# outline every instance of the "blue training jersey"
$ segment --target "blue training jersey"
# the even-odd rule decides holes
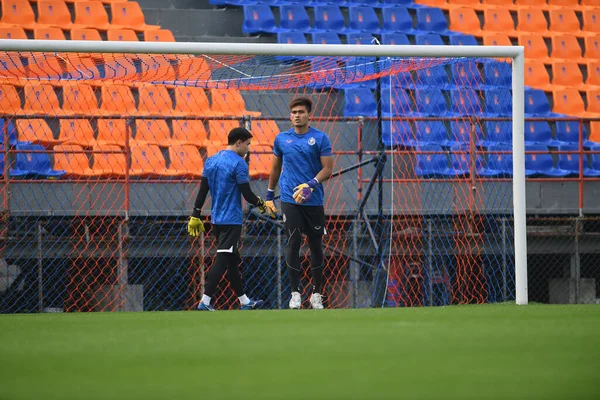
[[[282,159],[282,171],[279,183],[280,188],[281,202],[297,204],[293,197],[294,188],[302,183],[306,183],[316,176],[322,168],[321,156],[332,156],[332,149],[328,137],[324,132],[310,127],[306,134],[296,134],[293,128],[287,131],[282,132],[277,135],[274,142],[274,155]],[[322,185],[317,185],[308,201],[301,204],[308,206],[316,206],[323,205],[324,201],[324,193]]]
[[[241,225],[243,221],[243,214],[241,198],[241,192],[238,185],[249,182],[248,173],[248,167],[244,159],[232,150],[222,150],[213,156],[207,159],[202,176],[208,180],[210,193],[212,198],[211,217],[211,223],[219,225]]]

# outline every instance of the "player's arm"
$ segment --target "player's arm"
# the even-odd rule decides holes
[[[201,178],[200,186],[193,209],[192,214],[188,223],[188,233],[192,236],[198,236],[198,234],[205,231],[204,225],[200,218],[203,205],[209,192],[209,185],[208,180],[204,177]]]
[[[268,213],[270,217],[274,218],[276,217],[275,212],[271,208],[267,206],[265,201],[259,197],[254,194],[250,187],[249,181],[244,183],[239,183],[238,186],[242,195],[247,202],[255,206],[259,209],[261,213]]]
[[[333,157],[331,156],[321,156],[320,159],[322,165],[322,169],[319,172],[315,177],[316,181],[317,179],[319,183],[322,183],[330,178],[332,174],[333,170]]]
[[[269,213],[273,218],[277,210],[274,202],[275,196],[275,189],[279,181],[282,170],[282,158],[274,154],[272,158],[272,163],[268,186],[267,191],[265,198],[265,205],[269,209]]]

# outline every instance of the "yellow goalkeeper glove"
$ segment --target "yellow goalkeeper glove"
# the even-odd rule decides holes
[[[277,209],[276,208],[274,202],[275,199],[274,190],[270,189],[267,189],[266,195],[265,200],[266,198],[265,205],[268,210],[269,214],[270,218],[276,218]]]
[[[198,218],[194,217],[190,217],[187,228],[188,234],[194,237],[197,237],[200,233],[205,232],[205,228],[203,222]]]
[[[262,215],[263,214],[267,213],[271,218],[276,218],[276,214],[277,210],[274,206],[273,201],[265,201],[258,197],[259,201],[256,205]]]
[[[298,185],[294,189],[293,197],[297,204],[301,204],[309,200],[309,199],[312,194],[313,188],[320,183],[314,178],[309,181],[309,182]]]

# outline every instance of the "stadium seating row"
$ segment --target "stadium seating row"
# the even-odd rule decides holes
[[[0,84],[0,106],[4,114],[27,116],[67,116],[71,115],[90,116],[144,116],[169,117],[187,117],[260,116],[260,112],[248,111],[240,92],[234,89],[210,89],[211,105],[204,89],[189,86],[179,86],[174,89],[175,106],[166,86],[148,84],[138,87],[138,106],[130,88],[126,85],[112,84],[103,85],[100,89],[100,106],[92,86],[82,83],[65,84],[62,88],[62,107],[60,106],[59,97],[51,84],[27,83],[23,89],[24,104],[22,106],[18,88],[7,84]]]
[[[446,10],[451,10],[458,7],[468,6],[476,9],[482,11],[488,8],[502,7],[511,10],[516,11],[522,8],[535,7],[546,11],[550,11],[567,7],[579,11],[583,11],[595,8],[600,6],[598,0],[571,0],[480,0],[455,0],[417,0],[418,3],[429,6],[436,7]]]
[[[37,28],[45,28],[54,27],[66,30],[77,28],[90,28],[99,30],[118,29],[132,29],[139,32],[149,30],[160,29],[160,26],[145,24],[145,19],[142,11],[138,3],[134,1],[113,1],[109,2],[112,17],[110,21],[103,4],[99,1],[74,1],[74,21],[64,0],[37,0],[37,21],[33,8],[28,0],[2,0],[2,17],[0,21],[0,27],[6,27],[17,26],[29,30]]]
[[[60,144],[71,144],[87,147],[92,147],[96,145],[114,145],[125,147],[127,140],[143,142],[165,147],[170,146],[174,143],[187,144],[205,148],[212,146],[220,148],[227,142],[227,135],[230,130],[239,126],[238,121],[230,120],[212,120],[208,122],[208,131],[201,120],[173,120],[171,129],[164,119],[157,119],[137,120],[130,126],[125,119],[97,119],[95,130],[90,120],[84,119],[60,119],[58,123],[60,130],[55,133],[44,119],[35,118],[33,119],[18,119],[14,122],[9,120],[6,125],[7,135],[11,145],[21,142],[29,142],[43,145],[49,147]],[[253,144],[272,146],[276,135],[281,131],[274,120],[256,120],[252,122]],[[0,129],[4,129],[4,119],[0,119]],[[4,134],[1,135],[0,142],[4,142]]]
[[[67,40],[63,29],[52,27],[44,28],[33,28],[33,39],[38,40]],[[103,41],[99,31],[95,29],[85,28],[74,28],[69,30],[70,40],[88,40]],[[139,41],[137,33],[131,29],[107,29],[106,34],[108,41]],[[174,42],[175,40],[171,31],[164,29],[155,29],[143,32],[143,40],[153,42]],[[0,39],[29,39],[24,29],[18,26],[0,28]]]

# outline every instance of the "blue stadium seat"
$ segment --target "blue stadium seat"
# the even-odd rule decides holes
[[[336,62],[338,61],[327,58],[319,58],[311,58],[312,83],[308,86],[316,88],[331,87],[343,87],[346,81],[344,73],[342,68],[335,68]]]
[[[485,91],[485,113],[486,115],[499,117],[512,115],[512,96],[511,92],[507,89],[489,89]]]
[[[348,80],[354,79],[355,80],[360,80],[377,72],[374,58],[370,57],[352,57],[347,60],[345,69]],[[376,79],[370,79],[357,82],[352,84],[352,86],[356,86],[367,87],[371,89],[376,89]]]
[[[414,147],[416,143],[410,122],[406,121],[393,121],[387,120],[382,122],[382,142],[387,147],[393,147],[397,146],[408,147]]]
[[[424,144],[429,144],[442,145],[448,141],[448,134],[445,125],[443,121],[415,121],[415,132],[416,140],[419,145]]]
[[[525,88],[525,116],[538,117],[558,117],[563,116],[562,114],[552,113],[549,102],[547,97],[544,91],[542,90],[527,88]]]
[[[451,121],[450,126],[450,139],[443,145],[449,147],[466,144],[470,144],[471,136],[472,135],[471,131],[474,124],[475,130],[475,145],[479,147],[483,142],[483,134],[480,126],[477,122],[473,123],[470,121],[460,120],[458,121]]]
[[[525,157],[525,167],[526,171],[534,171],[534,174],[539,175],[553,177],[564,177],[569,175],[569,171],[564,170],[554,167],[553,157],[548,151],[548,147],[544,145],[530,145],[525,147],[526,152]],[[528,152],[542,152],[540,153],[532,154]]]
[[[337,5],[320,5],[315,7],[314,8],[314,25],[316,29],[333,31],[340,33],[349,33],[350,31],[345,25],[345,21],[342,13],[340,9]]]
[[[409,45],[411,44],[407,35],[403,33],[385,33],[381,35],[382,40],[382,44],[387,45]]]
[[[449,44],[451,45],[472,46],[477,46],[478,44],[476,39],[473,35],[467,34],[457,34],[449,36]]]
[[[416,73],[416,80],[415,85],[418,87],[426,87],[447,88],[449,84],[449,78],[444,65],[438,65],[428,68],[418,69]]]
[[[247,0],[209,0],[209,3],[213,5],[242,5],[250,3],[253,3]]]
[[[342,44],[342,43],[338,34],[339,33],[333,32],[321,32],[317,33],[313,33],[312,36],[312,43],[315,44]]]
[[[373,34],[379,34],[381,31],[379,20],[377,16],[373,7],[365,6],[354,6],[349,8],[349,29],[358,31],[367,32]]]
[[[480,171],[480,175],[485,176],[512,176],[513,172],[513,165],[512,146],[505,144],[499,144],[497,145],[493,145],[488,148],[487,162],[484,168]],[[525,175],[532,175],[535,171],[529,171],[525,170]]]
[[[457,176],[469,176],[471,173],[471,159],[470,146],[467,144],[457,144],[450,147],[450,163],[451,167],[448,173]],[[478,175],[482,175],[483,169],[483,160],[482,156],[478,154],[475,159],[475,173]]]
[[[580,157],[578,145],[559,145],[558,150],[562,152],[568,151],[573,153],[571,154],[558,154],[558,168],[567,171],[572,175],[579,175],[579,169]],[[593,169],[589,168],[587,156],[583,154],[583,177],[600,177],[600,170]]]
[[[427,6],[421,5],[419,4],[415,4],[414,1],[410,0],[380,0],[381,4],[381,7],[393,7],[400,6],[405,7],[411,9],[416,9],[425,7],[429,7]]]
[[[20,142],[16,146],[16,150],[19,151],[16,155],[16,159],[15,168],[10,170],[10,175],[17,177],[29,176],[44,177],[58,177],[62,176],[67,172],[60,170],[54,170],[52,169],[49,156],[45,153],[38,153],[46,150],[42,145]]]
[[[283,30],[276,27],[274,16],[269,5],[263,4],[257,4],[253,5],[247,5],[243,6],[244,20],[242,27],[242,32],[245,34],[251,34],[264,32],[269,33],[276,33]]]
[[[484,83],[485,87],[490,88],[495,88],[497,87],[510,89],[512,85],[512,71],[511,64],[502,62],[491,61],[489,62],[485,62],[483,66],[484,76]]]
[[[486,133],[485,140],[482,141],[481,145],[485,147],[491,147],[499,145],[505,145],[512,146],[512,121],[486,121],[485,125],[486,129]]]
[[[470,61],[461,61],[450,64],[451,77],[452,76],[451,82],[461,88],[468,88],[479,87],[483,85],[483,79],[479,71],[477,63],[474,61],[468,60]]]
[[[291,44],[306,44],[308,43],[304,34],[305,33],[299,32],[279,32],[277,35],[278,43]]]
[[[344,90],[345,105],[344,110],[344,116],[359,116],[372,117],[377,116],[377,104],[371,90],[367,88],[350,88]]]
[[[418,45],[444,45],[444,43],[440,35],[438,34],[415,34],[415,43]]]
[[[383,87],[386,87],[385,92],[389,91],[389,86],[392,86],[392,88],[408,88],[415,89],[415,83],[411,73],[409,72],[401,72],[391,76],[385,76],[381,78],[382,92],[384,92]]]
[[[369,33],[353,32],[346,35],[348,44],[365,45],[375,45],[374,36]]]
[[[590,154],[591,162],[591,169],[592,169],[596,171],[600,171],[600,154]]]
[[[383,117],[397,117],[398,115],[411,116],[415,116],[413,102],[406,90],[398,88],[390,93],[382,88],[380,97],[381,101],[381,112]]]
[[[444,95],[441,89],[431,88],[426,89],[419,89],[415,90],[415,104],[416,110],[419,115],[436,117],[445,116],[448,112],[446,100]]]
[[[580,135],[579,131],[580,127],[580,121],[556,121],[556,141],[566,145],[571,144],[578,144],[579,142]],[[589,141],[586,127],[582,122],[581,124],[583,140],[583,148],[593,148],[598,146],[598,143],[593,142]]]
[[[280,18],[280,28],[297,32],[309,33],[316,30],[311,26],[309,17],[304,6],[297,4],[293,5],[282,5],[279,12]]]
[[[5,139],[5,131],[4,133],[5,125],[5,121],[8,121],[6,125],[6,129],[8,134],[9,144],[12,146],[16,145],[17,141],[17,134],[15,125],[12,121],[2,117],[0,117],[0,143],[3,144]]]
[[[537,145],[539,144],[547,146],[557,146],[562,143],[553,140],[552,135],[551,129],[547,121],[525,121],[524,128],[525,145]]]
[[[451,110],[454,115],[466,116],[469,115],[482,115],[482,109],[480,99],[475,90],[471,89],[450,89],[451,105]]]
[[[415,30],[413,24],[413,20],[407,8],[403,7],[390,7],[382,9],[382,18],[383,22],[382,27],[382,33],[393,33],[416,34],[426,34],[430,32]]]
[[[416,159],[415,174],[421,177],[426,177],[447,176],[449,171],[447,155],[439,145],[419,145],[417,149]]]
[[[421,8],[416,11],[416,18],[417,22],[416,26],[417,30],[425,31],[447,36],[461,33],[448,30],[448,22],[442,10],[438,8],[430,8]]]

